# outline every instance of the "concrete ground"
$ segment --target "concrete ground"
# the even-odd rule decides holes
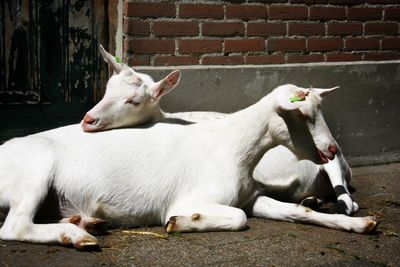
[[[353,196],[361,208],[357,215],[375,215],[381,223],[376,233],[369,235],[364,235],[338,231],[310,225],[304,225],[251,218],[248,223],[250,229],[239,232],[220,232],[180,234],[165,236],[162,227],[131,229],[129,233],[122,230],[112,230],[109,235],[100,237],[101,250],[97,252],[79,252],[74,249],[55,245],[42,245],[0,241],[0,266],[161,266],[400,266],[400,163],[385,165],[354,168],[353,186],[358,190]],[[146,235],[143,231],[160,234]]]

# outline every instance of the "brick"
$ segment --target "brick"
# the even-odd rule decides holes
[[[366,23],[365,26],[365,34],[368,35],[397,35],[398,31],[398,27],[397,23]]]
[[[199,60],[198,57],[190,56],[156,56],[154,60],[154,65],[159,66],[169,66],[188,65],[197,65],[199,64]]]
[[[268,3],[287,3],[290,1],[288,0],[268,0]],[[249,3],[254,2],[266,3],[265,2],[265,0],[247,0]],[[245,0],[229,0],[232,2],[236,1],[237,2],[245,2]]]
[[[129,34],[127,35],[145,36],[149,36],[150,34],[150,24],[149,22],[137,21],[124,20],[124,33]]]
[[[304,39],[269,39],[268,42],[268,51],[283,51],[287,52],[296,51],[305,51],[306,47],[306,40]]]
[[[398,20],[396,21],[400,20],[400,8],[386,8],[385,11],[385,20]]]
[[[244,24],[241,22],[204,22],[202,26],[202,32],[203,36],[243,36],[244,34]]]
[[[368,0],[365,2],[369,3],[374,4],[399,4],[399,1],[397,0]]]
[[[329,1],[327,0],[291,0],[290,3],[295,4],[325,4]]]
[[[346,11],[344,7],[310,7],[310,19],[313,20],[342,20],[346,18]]]
[[[149,58],[150,57],[144,57],[130,56],[126,58],[125,58],[124,62],[129,66],[146,66],[150,65]]]
[[[387,49],[400,50],[400,38],[398,37],[394,38],[386,38],[382,40],[382,49],[389,50]]]
[[[283,64],[285,63],[285,59],[284,55],[257,55],[259,56],[253,55],[255,56],[247,56],[245,59],[245,64],[253,64],[257,65],[262,64]]]
[[[395,52],[373,52],[369,53],[365,53],[364,56],[364,60],[371,61],[390,60],[396,60],[400,58],[400,54]]]
[[[129,40],[125,39],[124,44],[124,51],[126,51],[130,53],[143,54],[166,53],[173,53],[175,50],[175,41],[173,40],[145,40],[137,39]]]
[[[382,18],[382,9],[380,8],[348,8],[348,20],[368,21],[369,20],[381,20]]]
[[[323,39],[308,39],[307,44],[307,50],[310,51],[329,51],[342,50],[343,48],[343,40],[340,38],[327,38]]]
[[[244,64],[244,61],[242,56],[204,56],[202,60],[202,65],[237,65]]]
[[[139,2],[125,2],[125,7],[124,12],[125,16],[130,17],[150,17],[154,18],[165,17],[175,17],[176,11],[175,5],[172,3],[166,3],[160,2],[162,3]]]
[[[233,18],[245,20],[256,19],[266,19],[267,17],[267,7],[264,5],[227,5],[226,8],[226,17],[227,19],[231,19]]]
[[[282,23],[248,23],[247,26],[247,35],[250,36],[266,36],[281,35],[285,35],[286,33],[286,24]]]
[[[287,59],[287,63],[300,63],[317,62],[323,62],[324,60],[324,56],[321,54],[314,54],[310,55],[288,55]]]
[[[268,18],[271,19],[287,20],[294,19],[307,19],[308,17],[308,11],[307,7],[303,6],[270,6],[268,12]]]
[[[225,48],[224,52],[238,52],[257,51],[264,51],[265,49],[265,40],[263,39],[247,39],[243,40],[225,40]]]
[[[182,53],[203,53],[218,52],[222,52],[222,40],[180,40],[179,43],[179,52]]]
[[[324,24],[316,23],[302,23],[292,22],[294,23],[289,23],[288,30],[289,35],[297,35],[308,36],[325,35],[325,26]]]
[[[153,31],[155,36],[197,36],[199,33],[199,27],[198,23],[192,22],[185,22],[182,21],[178,22],[154,22]]]
[[[197,4],[180,4],[179,9],[179,17],[182,18],[204,18],[223,19],[224,17],[224,13],[223,6],[221,5],[198,4]]]
[[[329,5],[330,4],[341,5],[351,5],[364,4],[365,2],[365,0],[328,0]]]
[[[328,53],[327,56],[326,61],[329,62],[336,62],[353,61],[361,61],[362,59],[362,58],[361,54],[342,53]]]
[[[327,27],[327,31],[328,35],[337,35],[341,36],[350,35],[362,35],[363,30],[363,26],[362,23],[338,23],[334,22],[336,23],[328,23]]]
[[[359,50],[374,50],[379,49],[379,39],[371,38],[347,38],[346,41],[345,49],[346,51]]]

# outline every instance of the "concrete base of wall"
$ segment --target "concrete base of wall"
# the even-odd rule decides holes
[[[174,92],[166,96],[162,101],[162,106],[165,111],[173,112],[182,111],[206,111],[233,112],[252,104],[276,87],[283,84],[290,83],[305,87],[310,86],[324,88],[336,86],[342,87],[324,100],[323,110],[327,122],[334,136],[340,145],[344,153],[353,165],[359,165],[385,163],[400,161],[400,122],[399,118],[400,114],[400,61],[381,62],[325,63],[255,66],[200,66],[178,67],[182,72],[182,77],[179,85]],[[142,67],[135,70],[151,75],[157,81],[177,67]]]

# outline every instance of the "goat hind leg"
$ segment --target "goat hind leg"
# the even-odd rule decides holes
[[[304,223],[313,224],[335,229],[360,233],[369,233],[375,230],[378,224],[373,217],[351,217],[341,214],[328,214],[317,212],[298,204],[281,202],[265,196],[259,196],[249,209],[254,217],[283,221]]]

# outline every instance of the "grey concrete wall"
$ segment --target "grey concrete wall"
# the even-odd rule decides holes
[[[336,92],[325,99],[323,109],[326,120],[334,136],[337,140],[346,156],[353,165],[358,165],[400,161],[400,152],[400,61],[388,61],[390,62],[325,63],[259,66],[201,66],[179,67],[182,72],[182,77],[179,85],[174,92],[164,97],[162,104],[163,109],[168,112],[201,110],[206,111],[233,112],[252,104],[265,95],[277,86],[287,83],[291,83],[301,86],[325,87],[342,86]],[[174,67],[155,68],[151,67],[142,67],[135,70],[149,74],[157,80],[169,73]]]

